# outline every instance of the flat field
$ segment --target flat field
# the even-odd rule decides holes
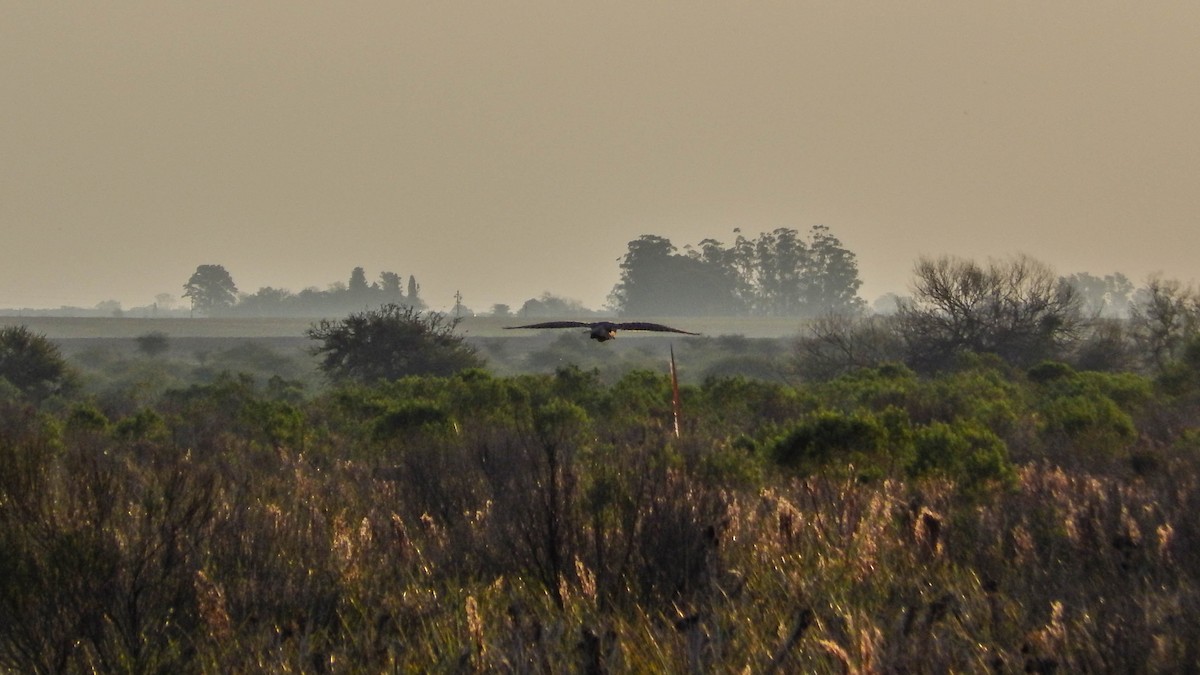
[[[131,338],[157,331],[174,338],[270,338],[303,337],[305,330],[318,320],[311,318],[272,318],[250,317],[224,318],[183,318],[0,316],[0,326],[21,325],[55,340],[86,338]],[[799,333],[803,325],[800,319],[717,317],[688,318],[682,317],[660,321],[673,326],[712,337],[738,335],[750,338],[771,338],[790,337]],[[458,329],[468,338],[520,337],[533,335],[535,331],[507,331],[504,327],[547,320],[483,316],[464,318]],[[623,333],[622,337],[652,336],[657,334],[630,333]]]
[[[620,339],[601,344],[588,340],[586,329],[530,330],[504,330],[508,327],[540,320],[486,316],[465,318],[457,329],[485,360],[488,369],[497,374],[550,373],[566,365],[599,370],[606,381],[614,381],[633,369],[664,370],[672,352],[676,354],[681,381],[693,384],[713,375],[734,375],[779,380],[790,339],[800,333],[803,324],[796,319],[676,318],[663,320],[666,324],[702,334],[696,337],[668,333],[629,331],[621,332]],[[0,316],[0,326],[24,325],[58,344],[67,358],[87,370],[97,370],[99,379],[115,377],[110,371],[134,364],[140,355],[136,338],[154,332],[166,334],[170,344],[161,357],[204,372],[225,370],[305,379],[316,370],[316,360],[310,351],[314,344],[304,333],[318,318],[57,317],[37,316]]]
[[[54,340],[89,338],[132,338],[152,332],[162,332],[172,338],[253,338],[302,337],[304,332],[315,320],[309,319],[279,318],[174,318],[90,317],[2,316],[0,326],[25,325],[31,330]]]

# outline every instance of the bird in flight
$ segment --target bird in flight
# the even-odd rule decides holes
[[[616,338],[617,330],[632,330],[666,332],[694,335],[700,334],[674,328],[659,324],[644,322],[623,322],[619,323],[604,321],[590,323],[578,321],[553,321],[527,325],[504,327],[508,329],[527,329],[568,328],[581,327],[590,329],[589,338],[602,342]]]

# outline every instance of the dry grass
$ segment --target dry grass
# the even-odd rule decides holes
[[[412,381],[388,395],[404,401],[420,394],[461,412],[453,425],[382,436],[373,430],[383,392],[345,393],[308,402],[302,441],[283,443],[244,433],[239,411],[217,405],[162,410],[170,426],[197,434],[185,448],[169,439],[120,437],[101,430],[63,430],[54,415],[4,402],[0,414],[0,669],[16,672],[706,672],[1184,672],[1200,666],[1200,523],[1200,462],[1186,453],[1167,454],[1161,470],[1143,475],[1073,461],[1070,471],[1045,460],[1020,466],[1013,485],[965,494],[950,478],[909,479],[898,473],[864,481],[855,471],[828,471],[804,478],[770,470],[756,479],[715,471],[705,458],[730,450],[727,437],[669,434],[667,386],[656,399],[628,384],[621,399],[592,401],[595,391],[551,394],[554,378],[520,380]]]

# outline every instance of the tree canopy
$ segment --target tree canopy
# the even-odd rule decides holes
[[[24,325],[0,328],[0,379],[8,382],[24,395],[36,401],[53,394],[62,393],[74,386],[74,374],[67,364],[58,347],[43,335],[34,332]]]
[[[522,317],[541,317],[586,316],[595,313],[576,300],[561,297],[545,291],[539,298],[531,298],[525,301],[517,313]],[[504,316],[511,314],[511,309],[506,305],[495,305],[492,310],[493,315]]]
[[[236,303],[238,290],[231,275],[222,265],[212,264],[201,264],[184,285],[183,297],[190,298],[194,309],[204,312],[215,312],[232,307]]]
[[[630,243],[621,264],[621,277],[610,295],[610,303],[622,315],[739,315],[811,317],[829,313],[858,314],[866,305],[857,292],[861,286],[856,259],[826,227],[817,225],[804,238],[794,229],[780,228],[751,240],[739,234],[732,247],[707,238],[696,247],[688,246],[683,254],[666,238],[648,234]]]
[[[408,278],[406,295],[403,276],[390,271],[380,272],[378,280],[369,282],[364,267],[354,267],[347,282],[335,282],[323,290],[317,287],[310,287],[297,292],[269,286],[263,287],[252,293],[238,293],[229,274],[219,265],[201,265],[186,286],[185,297],[193,298],[193,308],[210,313],[217,311],[223,314],[255,316],[338,316],[346,313],[384,304],[409,305],[421,310],[426,306],[418,296],[419,284],[411,274]]]
[[[914,298],[901,304],[898,316],[899,328],[908,349],[910,363],[919,368],[939,368],[961,352],[994,354],[1011,363],[1029,365],[1057,355],[1062,347],[1076,336],[1081,324],[1080,299],[1073,286],[1056,276],[1046,264],[1024,255],[1001,261],[991,261],[986,265],[956,257],[921,258],[915,266]]]
[[[353,381],[368,383],[391,380],[411,375],[449,375],[465,369],[484,365],[483,359],[455,331],[459,321],[434,312],[423,313],[411,306],[388,304],[378,309],[354,313],[341,320],[321,320],[305,333],[318,343],[311,351],[321,359],[319,367],[334,382]]]

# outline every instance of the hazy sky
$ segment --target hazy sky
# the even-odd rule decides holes
[[[246,293],[268,285],[296,290],[347,280],[353,267],[415,275],[432,306],[449,307],[456,289],[476,311],[500,302],[515,306],[548,290],[599,308],[612,288],[628,241],[646,233],[667,236],[678,246],[786,227],[828,226],[858,256],[866,300],[906,287],[917,255],[949,253],[981,259],[1025,252],[1052,264],[1060,274],[1123,272],[1139,283],[1152,273],[1193,282],[1200,251],[1200,3],[1194,2],[574,2],[0,2],[0,307],[91,306],[108,298],[136,307],[165,292],[175,295],[199,263],[223,264]]]

